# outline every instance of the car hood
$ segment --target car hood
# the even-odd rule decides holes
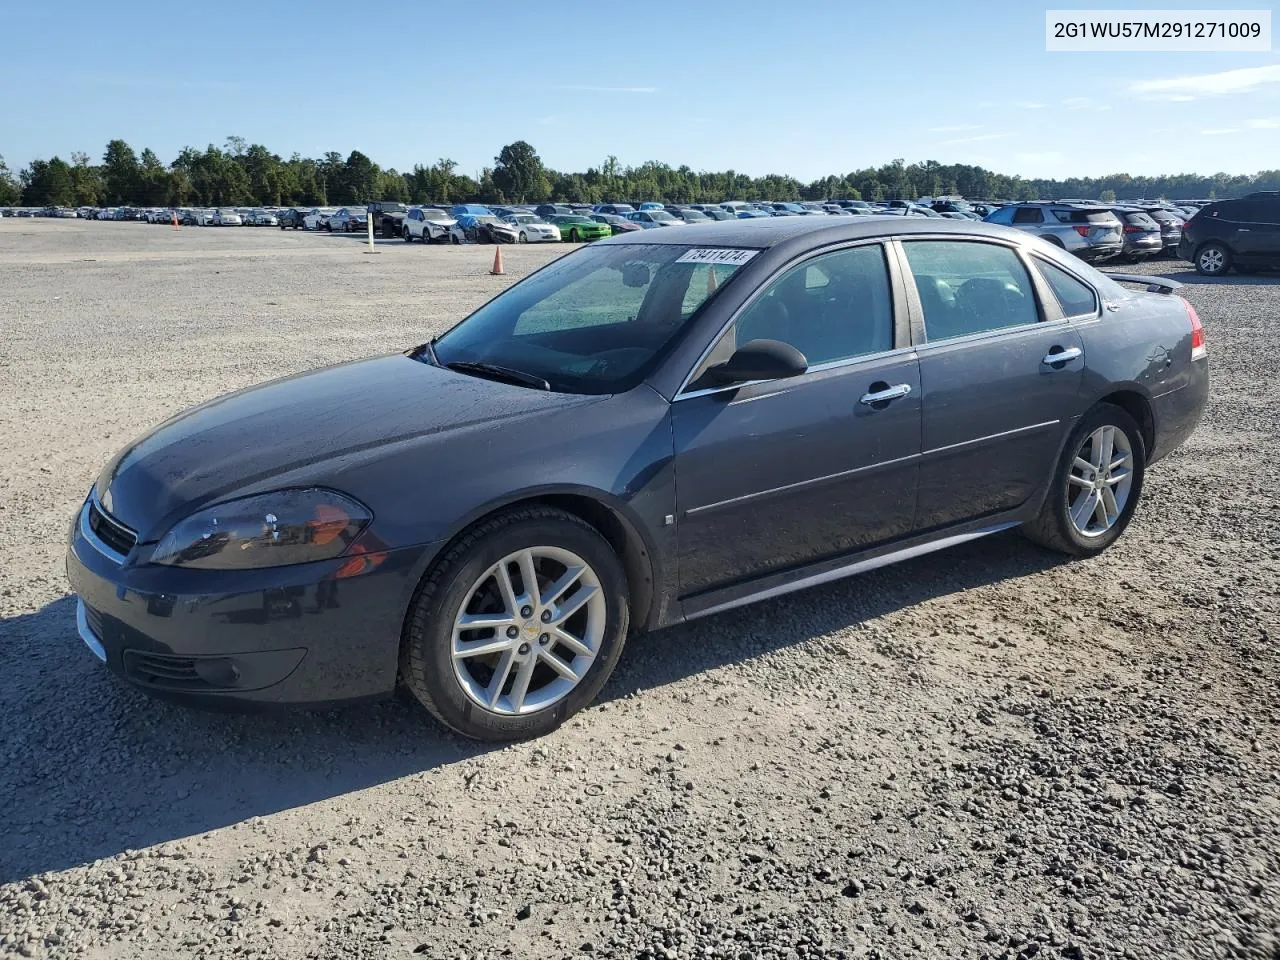
[[[460,374],[400,354],[363,360],[292,376],[217,398],[182,412],[124,448],[103,471],[94,488],[107,512],[137,532],[141,541],[155,540],[176,520],[202,506],[287,473],[293,477],[286,485],[297,485],[300,474],[309,483],[323,483],[327,466],[372,449],[595,401],[600,397],[544,392]]]

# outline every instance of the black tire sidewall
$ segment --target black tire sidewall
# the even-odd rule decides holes
[[[447,559],[434,586],[420,592],[408,620],[405,644],[414,645],[407,660],[414,675],[408,684],[416,696],[429,698],[428,709],[450,728],[462,735],[483,740],[515,740],[540,736],[552,731],[596,698],[620,657],[629,625],[628,593],[623,567],[607,541],[584,523],[552,516],[541,516],[515,520],[482,536],[451,563]],[[490,713],[469,698],[454,674],[451,655],[452,626],[459,609],[480,577],[501,558],[526,547],[555,546],[570,550],[586,560],[600,580],[606,603],[606,624],[600,650],[587,675],[570,694],[548,709],[527,716],[513,717]]]
[[[1129,413],[1119,406],[1107,403],[1096,406],[1083,416],[1072,432],[1063,451],[1044,507],[1053,510],[1055,523],[1061,535],[1072,547],[1072,553],[1078,556],[1091,556],[1101,553],[1119,538],[1127,527],[1140,501],[1145,481],[1147,451],[1140,427]],[[1123,430],[1130,443],[1134,460],[1134,477],[1127,502],[1115,524],[1105,533],[1097,537],[1085,537],[1077,531],[1069,515],[1070,500],[1069,478],[1076,453],[1090,433],[1105,425],[1111,425]]]

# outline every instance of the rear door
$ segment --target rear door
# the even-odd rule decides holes
[[[1237,253],[1240,258],[1263,263],[1280,263],[1280,199],[1255,199],[1240,201],[1236,218],[1239,223],[1237,234]]]
[[[922,446],[916,526],[923,531],[1009,510],[1025,502],[1042,484],[1074,419],[1079,415],[1084,356],[1082,338],[1066,319],[1046,320],[1039,293],[1019,252],[1010,245],[976,240],[924,239],[901,242],[919,298],[924,334],[917,346],[923,395]],[[1055,303],[1052,316],[1062,316]]]

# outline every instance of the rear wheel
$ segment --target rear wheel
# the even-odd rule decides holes
[[[1222,244],[1214,242],[1206,244],[1197,252],[1194,264],[1196,271],[1202,275],[1209,276],[1220,276],[1228,271],[1233,263],[1230,251]]]
[[[1051,244],[1061,249],[1065,249],[1065,246],[1062,241],[1058,237],[1051,235],[1047,235],[1043,238]]]
[[[1121,407],[1104,403],[1093,408],[1080,420],[1065,447],[1037,518],[1021,527],[1025,535],[1041,545],[1073,556],[1084,557],[1099,554],[1118,538],[1128,524],[1140,498],[1145,473],[1146,450],[1141,431],[1134,419]]]
[[[625,641],[629,615],[625,574],[615,552],[599,533],[582,519],[552,507],[534,506],[516,509],[482,522],[458,540],[423,579],[407,616],[401,655],[401,677],[412,694],[442,723],[463,735],[482,740],[510,740],[547,734],[593,700],[616,665]]]

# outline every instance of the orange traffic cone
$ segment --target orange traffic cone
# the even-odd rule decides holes
[[[491,271],[491,275],[504,275],[504,270],[503,261],[500,244],[495,249],[495,255]]]
[[[178,216],[175,210],[172,214],[172,226],[175,231],[180,229]]]

